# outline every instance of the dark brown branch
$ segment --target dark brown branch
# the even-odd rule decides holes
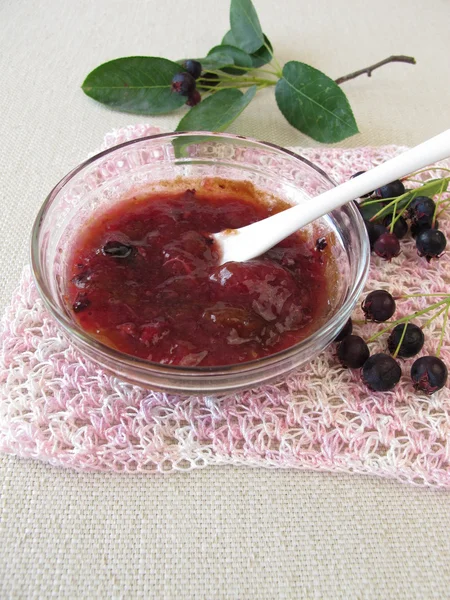
[[[338,85],[355,78],[361,75],[366,74],[371,77],[373,71],[378,68],[392,62],[402,62],[412,64],[416,64],[416,61],[414,57],[405,56],[401,55],[393,55],[375,64],[363,69],[359,70],[337,79],[335,81]]]

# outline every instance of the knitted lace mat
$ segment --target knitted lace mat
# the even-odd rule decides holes
[[[429,397],[415,394],[409,379],[410,359],[402,363],[403,378],[393,392],[371,394],[360,381],[359,373],[339,367],[331,347],[304,369],[291,372],[283,381],[241,393],[217,397],[183,397],[150,391],[125,383],[101,370],[68,344],[45,309],[35,290],[29,268],[25,268],[20,284],[3,318],[0,336],[0,451],[22,457],[31,457],[52,464],[86,471],[171,472],[224,464],[353,472],[391,477],[417,484],[450,487],[450,394],[448,386]],[[418,256],[412,241],[402,241],[402,253],[390,263],[373,258],[367,289],[386,288],[394,294],[448,292],[450,279],[450,251],[429,265]],[[338,182],[344,181],[353,173],[383,161],[405,149],[392,146],[383,148],[337,149],[301,149],[297,151],[324,169]],[[155,128],[140,125],[106,135],[104,147],[156,132]],[[433,352],[436,348],[441,321],[437,319],[427,331],[424,353]],[[427,305],[423,298],[398,302],[396,317]],[[447,329],[441,356],[450,364],[450,334]],[[450,237],[450,220],[440,216],[440,227]],[[385,348],[385,338],[371,348],[373,352]],[[381,326],[364,325],[364,336]],[[357,307],[353,316],[362,319],[361,309]]]

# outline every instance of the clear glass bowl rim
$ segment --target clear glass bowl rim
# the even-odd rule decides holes
[[[214,138],[224,138],[230,141],[245,142],[264,148],[271,148],[307,165],[335,186],[335,182],[319,167],[307,159],[296,153],[273,143],[257,140],[250,137],[219,132],[192,131],[190,132],[171,132],[142,137],[127,141],[102,151],[82,162],[59,181],[47,196],[37,215],[32,228],[31,241],[31,262],[33,278],[38,291],[50,313],[70,338],[75,337],[83,346],[87,346],[119,362],[132,370],[139,370],[142,374],[151,373],[161,376],[188,376],[225,375],[239,372],[243,373],[256,369],[261,370],[267,365],[290,358],[301,352],[313,354],[316,346],[324,338],[328,337],[330,330],[337,330],[336,324],[344,325],[356,300],[363,289],[367,275],[370,257],[367,239],[366,250],[360,258],[357,275],[345,301],[329,321],[304,340],[288,348],[265,357],[246,362],[216,367],[183,367],[172,365],[166,365],[137,358],[110,347],[86,333],[72,321],[70,321],[54,301],[52,295],[45,282],[40,256],[39,237],[41,225],[48,211],[57,198],[58,194],[68,182],[89,165],[119,149],[146,141],[169,138],[188,137],[197,135]],[[347,205],[354,220],[365,233],[365,228],[361,215],[352,202]]]

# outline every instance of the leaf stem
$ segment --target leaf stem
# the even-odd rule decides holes
[[[405,321],[403,328],[403,330],[401,336],[394,353],[393,354],[393,358],[396,358],[399,352],[401,345],[403,342],[406,332],[408,323],[406,322]]]
[[[393,55],[381,61],[370,66],[351,73],[335,80],[335,83],[339,85],[345,82],[355,78],[361,75],[366,74],[371,77],[373,71],[378,68],[392,62],[402,62],[412,64],[416,64],[415,58],[407,56],[401,55]]]
[[[263,88],[276,85],[276,81],[263,80],[241,80],[227,81],[219,82],[219,84],[214,86],[209,86],[201,84],[202,88],[210,90],[227,89],[237,89],[245,87],[251,87],[255,85],[259,88]]]
[[[395,326],[402,323],[407,323],[413,319],[424,314],[426,314],[444,304],[450,304],[450,300],[447,298],[445,299],[433,304],[424,309],[423,309],[405,317],[399,319],[395,321],[391,322],[389,326],[383,329],[372,336],[367,340],[367,343],[373,342],[386,332],[390,330]]]
[[[424,329],[427,327],[436,319],[445,311],[447,307],[445,305],[443,308],[438,311],[431,317],[422,325],[422,329]]]
[[[272,59],[276,60],[274,56],[273,52],[269,45],[264,41],[264,46],[272,58]]]
[[[392,234],[394,232],[394,228],[397,220],[396,217],[397,204],[395,203],[394,202],[393,209],[393,213],[389,229],[389,232]]]
[[[406,178],[406,180],[410,180],[409,177],[413,177],[417,175],[425,172],[434,171],[441,171],[450,172],[450,169],[443,167],[437,166],[439,167],[429,167],[416,171]]]
[[[436,351],[436,357],[439,358],[444,339],[449,313],[450,307],[450,303],[448,303],[446,309],[444,313],[444,317],[440,336],[438,344]]]
[[[233,76],[216,71],[217,72],[211,71],[212,72],[218,74],[220,79],[220,83],[225,83],[229,84],[234,83],[234,87],[239,87],[245,83],[253,84],[262,83],[270,85],[276,85],[277,81],[265,78],[258,77],[238,76]]]
[[[401,196],[400,196],[381,208],[377,213],[370,218],[370,221],[375,221],[380,218],[383,214],[384,213],[389,210],[394,206],[394,210],[396,209],[396,205],[401,201],[406,194],[405,194]],[[412,201],[412,198],[408,204]]]
[[[282,73],[282,68],[280,64],[268,44],[265,41],[264,45],[267,50],[271,56],[273,61],[275,64],[276,73],[275,74],[280,78],[282,78],[283,74]]]
[[[274,76],[278,76],[276,72],[272,70],[256,68],[242,67],[237,65],[233,65],[229,67],[223,67],[226,68],[230,68],[238,70],[242,70],[244,72],[242,76],[248,73],[266,73]],[[214,70],[208,70],[208,73],[214,73],[224,78],[231,79],[236,79],[242,75],[233,75],[226,73],[220,69],[216,69]]]
[[[435,293],[425,294],[419,293],[421,294],[415,294],[396,296],[395,299],[407,299],[411,298],[428,297],[445,297],[450,300],[450,294],[446,293]]]
[[[384,200],[383,199],[379,199],[377,198],[375,199],[363,200],[360,204],[361,207],[368,206],[373,204],[380,203]]]
[[[258,68],[251,71],[262,73],[266,73],[274,76],[279,77],[279,76],[278,72],[274,70],[264,69],[263,69]]]
[[[440,208],[443,204],[443,208],[436,214],[436,219],[447,209],[450,204],[450,199],[446,200],[444,200],[438,204]]]

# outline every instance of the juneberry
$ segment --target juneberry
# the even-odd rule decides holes
[[[411,368],[411,377],[413,382],[414,388],[427,394],[431,394],[440,389],[445,385],[448,375],[448,371],[446,365],[440,358],[433,356],[423,356],[415,361]]]
[[[414,324],[408,323],[405,330],[405,324],[398,324],[391,332],[388,339],[388,349],[392,355],[398,347],[399,349],[397,355],[404,358],[409,358],[419,353],[424,344],[424,334],[421,328]]]
[[[390,293],[384,290],[376,290],[369,293],[362,304],[362,309],[365,315],[366,319],[375,321],[376,322],[382,322],[388,320],[394,313],[396,308],[396,304],[394,299]]]
[[[392,357],[384,353],[377,353],[370,357],[364,364],[362,368],[362,378],[365,384],[373,391],[387,391],[392,389],[399,382],[401,375],[401,369],[399,363]]]

